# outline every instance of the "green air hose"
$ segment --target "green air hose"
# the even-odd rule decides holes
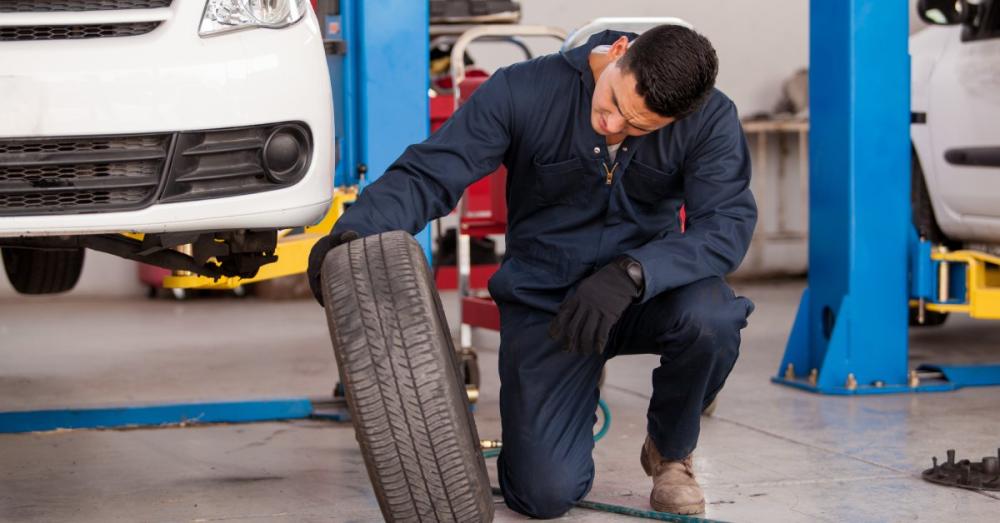
[[[582,500],[575,505],[581,508],[653,520],[675,522],[721,523],[722,522],[702,518],[648,510],[643,510],[625,506]],[[603,423],[600,429],[594,436],[594,442],[601,440],[609,431],[611,423],[611,414],[610,409],[604,399],[599,399],[598,406],[602,413]],[[484,458],[493,458],[498,456],[501,450],[499,442],[489,442],[496,448],[484,448],[482,451]],[[493,495],[503,495],[498,487],[492,487]]]

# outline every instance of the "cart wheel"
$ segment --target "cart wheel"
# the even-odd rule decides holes
[[[175,299],[179,301],[187,299],[187,293],[185,289],[181,288],[172,288],[170,290],[171,294]]]
[[[915,308],[909,308],[909,325],[912,327],[935,327],[943,325],[946,321],[948,319],[949,313],[945,312],[929,311],[925,311],[924,322],[920,324],[918,310]]]
[[[480,371],[476,352],[467,349],[459,352],[458,354],[462,371],[463,382],[466,386],[470,386],[479,389],[481,382]]]
[[[154,286],[148,286],[147,289],[147,294],[146,294],[148,299],[156,299],[158,296],[158,288]]]
[[[464,383],[441,303],[421,248],[409,234],[397,231],[353,241],[332,250],[323,262],[323,296],[336,359],[355,431],[383,515],[387,521],[492,521],[494,503],[475,425],[468,407]]]

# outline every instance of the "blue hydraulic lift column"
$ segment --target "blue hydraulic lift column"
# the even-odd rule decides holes
[[[908,52],[909,6],[908,0],[812,0],[810,11],[810,228],[808,288],[803,295],[783,360],[774,381],[818,392],[838,394],[896,392],[914,390],[908,378],[908,242],[910,231],[910,64]]]
[[[429,135],[429,3],[425,1],[402,0],[328,0],[321,4],[326,12],[325,37],[342,42],[341,54],[330,57],[331,80],[334,86],[338,152],[340,156],[335,183],[339,185],[357,185],[362,189],[376,180],[409,145],[423,141]],[[430,228],[417,235],[417,239],[430,256]]]

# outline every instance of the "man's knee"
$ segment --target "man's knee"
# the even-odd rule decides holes
[[[707,349],[728,348],[738,350],[739,331],[747,325],[747,318],[753,309],[753,304],[748,299],[735,296],[731,290],[720,278],[710,278],[681,289],[669,302],[668,311],[670,318],[664,326],[665,329],[682,331],[691,339],[710,343],[695,344]],[[707,350],[710,355],[724,356],[713,350]]]
[[[682,320],[687,328],[694,330],[701,337],[720,339],[736,334],[746,325],[746,308],[738,300],[742,298],[737,298],[730,302],[722,304],[693,303],[689,310],[682,314]]]
[[[549,460],[525,463],[515,470],[501,462],[502,490],[506,504],[513,510],[530,517],[548,519],[560,517],[568,511],[588,493],[593,477],[593,467],[592,462],[577,465]]]

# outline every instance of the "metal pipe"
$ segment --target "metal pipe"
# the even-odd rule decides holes
[[[940,260],[938,268],[938,303],[947,303],[950,299],[949,293],[950,285],[950,277],[949,262]],[[938,246],[938,252],[943,254],[948,252],[947,248],[943,246]]]
[[[466,49],[474,40],[490,37],[523,37],[532,36],[551,37],[564,41],[567,35],[565,30],[556,27],[535,25],[486,25],[471,28],[463,33],[456,41],[452,48],[450,60],[451,74],[454,90],[454,99],[455,107],[457,111],[461,98],[461,92],[460,87],[465,78],[465,71],[464,57]]]
[[[467,232],[463,230],[465,224],[460,224],[459,230],[457,236],[457,258],[458,280],[459,312],[460,336],[460,348],[463,350],[470,350],[472,345],[471,336],[471,327],[464,320],[464,308],[463,299],[471,294],[471,239]]]
[[[603,17],[598,18],[575,30],[566,38],[561,50],[565,51],[582,45],[591,35],[606,30],[628,31],[640,33],[652,27],[660,25],[679,25],[693,30],[692,24],[680,18],[672,17]]]

